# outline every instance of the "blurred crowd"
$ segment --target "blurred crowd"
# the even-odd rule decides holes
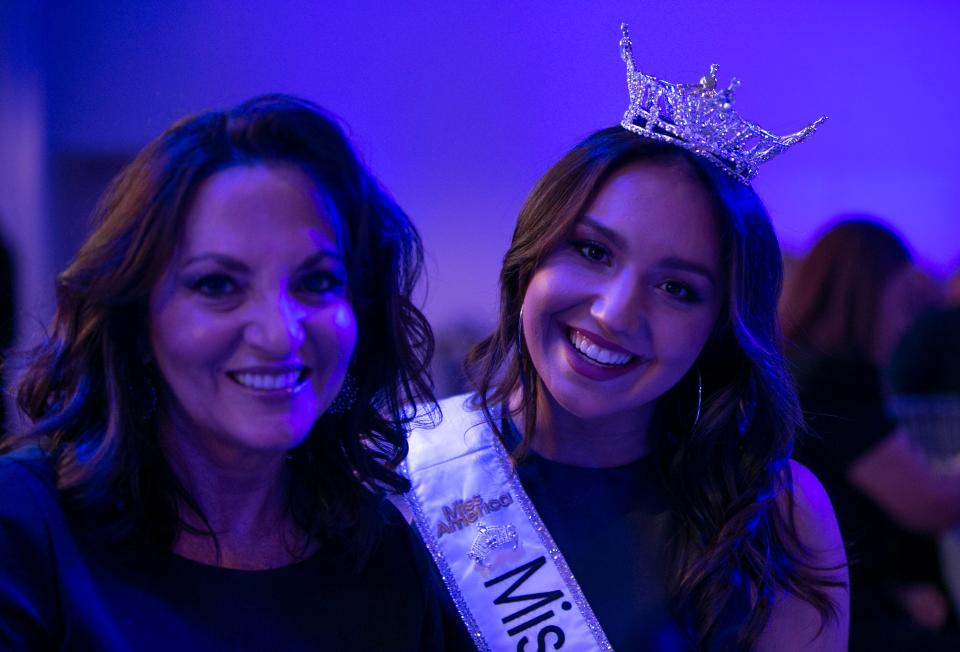
[[[954,461],[960,451],[960,417],[955,399],[960,397],[960,330],[948,323],[958,308],[948,306],[946,288],[928,276],[913,262],[908,246],[896,233],[867,216],[852,216],[829,228],[795,267],[781,299],[781,321],[808,429],[794,456],[820,476],[833,502],[847,546],[851,580],[851,649],[876,650],[894,649],[960,650],[956,621],[955,573],[938,552],[960,521],[960,474]]]

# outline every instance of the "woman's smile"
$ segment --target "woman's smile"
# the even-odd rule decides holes
[[[565,328],[567,346],[563,348],[563,356],[570,368],[574,373],[591,381],[612,381],[647,368],[649,360],[628,352],[604,340],[597,335],[580,329]]]
[[[637,356],[618,346],[605,340],[600,336],[590,332],[571,327],[567,329],[568,339],[575,349],[589,361],[600,366],[624,367],[637,360]]]
[[[291,366],[274,369],[251,368],[226,372],[228,378],[245,389],[254,391],[255,393],[292,394],[303,388],[308,381],[311,370],[307,367],[301,366]]]

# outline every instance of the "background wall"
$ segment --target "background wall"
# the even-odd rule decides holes
[[[0,55],[0,191],[0,227],[19,248],[24,304],[21,322],[28,331],[47,318],[52,274],[74,250],[85,216],[105,176],[176,118],[204,108],[234,103],[260,92],[281,91],[305,95],[343,117],[367,162],[420,226],[429,256],[428,315],[442,332],[465,319],[488,324],[494,313],[497,269],[525,194],[544,170],[583,135],[619,121],[627,101],[623,65],[618,56],[619,22],[630,22],[640,69],[673,81],[696,82],[712,62],[720,64],[720,82],[739,77],[738,109],[777,133],[792,132],[824,113],[831,117],[815,137],[766,167],[756,182],[787,249],[802,250],[830,216],[847,211],[875,212],[897,227],[935,270],[944,273],[960,262],[960,133],[956,128],[959,3],[947,0],[717,1],[699,0],[608,2],[422,2],[279,0],[275,2],[210,0],[41,2],[2,0]]]

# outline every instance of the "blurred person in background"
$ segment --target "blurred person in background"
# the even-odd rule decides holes
[[[957,270],[950,278],[946,284],[945,299],[948,305],[960,306],[960,270]]]
[[[848,549],[851,580],[851,650],[960,649],[960,639],[954,627],[948,625],[950,613],[930,535],[960,523],[960,475],[940,473],[931,466],[891,415],[886,372],[897,343],[919,313],[936,300],[928,279],[914,267],[908,248],[896,234],[869,217],[850,216],[826,231],[796,269],[781,301],[781,315],[803,407],[811,432],[799,445],[796,457],[817,473],[833,500]]]
[[[929,457],[932,464],[948,469],[960,469],[960,272],[946,283],[945,304],[926,310],[902,339],[893,356],[890,375],[894,398],[894,411],[915,445]],[[960,607],[960,527],[955,527],[940,536],[938,541],[944,578],[949,589],[955,611]]]
[[[423,261],[420,240],[411,222],[360,162],[339,125],[316,105],[276,94],[182,119],[147,146],[112,183],[95,213],[95,228],[57,283],[57,308],[49,338],[32,355],[17,396],[30,425],[4,442],[0,474],[0,650],[443,650],[446,646],[440,588],[413,530],[383,496],[405,490],[409,483],[393,469],[407,451],[405,428],[412,416],[403,406],[433,400],[426,372],[432,348],[432,331],[410,298]]]
[[[891,358],[891,379],[893,390],[898,396],[911,396],[960,395],[960,273],[945,285],[944,303],[931,306],[919,316],[899,343]]]

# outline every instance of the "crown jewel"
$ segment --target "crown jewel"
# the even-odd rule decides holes
[[[642,136],[677,145],[709,160],[747,185],[756,174],[759,166],[811,135],[827,116],[822,117],[794,134],[777,136],[742,118],[733,108],[735,90],[740,83],[732,78],[728,88],[717,90],[717,64],[711,65],[709,73],[696,84],[673,84],[637,71],[627,24],[622,22],[621,56],[626,65],[630,104],[621,123],[624,128]]]
[[[466,556],[483,568],[490,568],[490,559],[496,550],[505,548],[511,550],[516,550],[520,544],[515,526],[511,524],[488,526],[482,522],[478,522],[478,532]]]

